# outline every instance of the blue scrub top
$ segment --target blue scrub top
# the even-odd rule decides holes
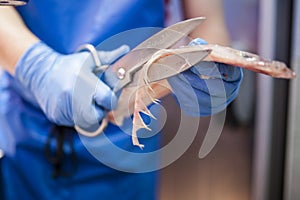
[[[2,73],[0,85],[0,148],[4,149],[6,155],[2,162],[3,179],[6,199],[130,199],[155,199],[156,195],[157,172],[141,173],[127,173],[115,170],[101,163],[90,154],[84,146],[76,133],[72,133],[74,149],[76,156],[76,169],[73,176],[52,178],[53,167],[47,160],[45,154],[45,147],[53,124],[49,122],[41,110],[30,104],[19,94],[14,80],[8,73]],[[163,0],[124,0],[120,1],[102,0],[87,0],[83,1],[73,0],[62,1],[58,0],[30,0],[26,6],[19,7],[18,10],[29,29],[43,41],[58,52],[66,54],[74,52],[79,45],[86,43],[97,45],[111,36],[126,30],[141,27],[162,27],[164,19],[164,5]],[[113,142],[125,150],[136,152],[141,151],[132,145],[130,136],[122,132],[120,128],[110,124],[106,133]],[[148,138],[142,139],[142,143],[149,147],[147,151],[151,151],[158,147],[158,135]],[[136,163],[132,160],[131,167],[137,167],[142,163]],[[98,146],[101,153],[101,148],[105,149],[105,144]],[[69,147],[65,147],[66,154],[70,153]],[[111,155],[103,155],[109,158]],[[114,158],[113,162],[119,162]]]

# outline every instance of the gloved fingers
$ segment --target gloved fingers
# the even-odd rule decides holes
[[[199,80],[203,83],[200,84],[202,88],[203,89],[194,88],[189,81],[182,75],[178,75],[180,76],[175,76],[169,79],[168,80],[168,81],[172,88],[173,92],[173,94],[183,112],[187,115],[192,116],[204,116],[209,114],[207,113],[210,113],[211,106],[210,108],[210,96],[209,92],[206,87],[204,80]],[[194,76],[196,76],[195,73]]]
[[[196,90],[202,91],[208,93],[207,87],[205,83],[206,80],[202,79],[200,79],[198,75],[189,70],[186,71],[176,76],[169,78],[168,81],[174,91],[178,91],[178,94],[185,96],[186,90],[187,88],[191,88],[189,90],[192,88]]]
[[[231,82],[239,80],[242,78],[242,70],[238,67],[236,67],[222,63],[210,62],[201,62],[199,63],[193,67],[191,69],[192,72],[201,77],[209,79],[221,78],[225,81]]]
[[[240,81],[230,82],[224,81],[221,79],[207,79],[209,80],[200,79],[196,80],[197,78],[196,74],[195,74],[190,71],[182,73],[184,74],[172,77],[168,81],[171,86],[176,99],[184,113],[191,116],[205,116],[217,113],[224,109],[231,102],[235,99],[238,94],[239,87],[241,82]]]
[[[196,74],[200,76],[203,75],[208,77],[206,78],[221,78],[226,81],[228,81],[228,82],[241,80],[242,76],[242,71],[240,68],[229,65],[223,63],[211,62],[200,62],[200,63],[191,68],[191,71]],[[208,44],[206,41],[200,38],[196,38],[189,43],[189,46],[194,46],[199,45]]]
[[[204,44],[208,44],[206,41],[200,38],[196,38],[190,42],[189,45],[190,46],[192,46]]]
[[[233,82],[240,81],[243,77],[243,73],[242,68],[229,65],[222,63],[217,63],[218,65],[218,67],[224,81],[225,80],[227,82]]]
[[[99,122],[104,118],[106,113],[105,112],[101,107],[95,104],[93,108],[93,110],[95,114],[97,121],[98,122]]]
[[[222,77],[221,73],[218,68],[217,65],[218,64],[214,62],[210,62],[204,61],[205,62],[201,62],[189,69],[193,72],[193,73],[201,77],[202,76],[207,76],[207,78],[220,78]]]
[[[194,116],[204,116],[216,113],[224,109],[237,95],[242,76],[242,72],[240,68],[221,63],[209,62],[200,62],[200,63],[176,76],[169,78],[168,81],[171,86],[176,98],[182,109],[186,114]],[[190,42],[190,46],[202,44],[207,43],[203,40],[198,38]]]
[[[111,51],[98,51],[98,54],[102,65],[107,65],[112,63],[116,60],[130,51],[130,47],[127,45],[123,45],[119,47],[118,48]]]
[[[115,94],[109,87],[109,86],[104,83],[100,80],[98,80],[95,90],[93,98],[96,104],[107,110],[111,110],[116,108],[117,106],[117,102],[118,102],[117,98]]]
[[[103,109],[99,106],[95,104],[94,104],[92,105],[91,105],[81,113],[78,113],[80,114],[74,116],[74,120],[75,126],[76,126],[85,131],[91,132],[96,131],[99,126],[99,122],[105,117],[105,113]]]

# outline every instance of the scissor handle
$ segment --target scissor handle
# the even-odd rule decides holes
[[[85,50],[87,50],[90,52],[95,63],[95,66],[94,73],[99,74],[97,75],[101,74],[107,69],[108,65],[101,65],[101,62],[97,51],[93,45],[89,44],[82,44],[77,50],[77,52]],[[74,127],[77,132],[85,136],[90,137],[94,137],[102,133],[107,126],[108,122],[108,119],[107,114],[102,120],[100,125],[99,127],[96,131],[90,132],[83,129],[76,125]]]
[[[77,52],[83,51],[84,50],[88,50],[90,52],[95,63],[95,67],[94,72],[98,74],[103,73],[108,67],[108,65],[102,65],[101,62],[100,57],[99,59],[98,53],[96,49],[93,45],[89,44],[84,44],[78,47]]]
[[[102,120],[102,121],[98,129],[93,132],[90,132],[83,129],[76,125],[74,127],[76,131],[80,134],[84,136],[90,137],[94,137],[102,133],[107,126],[108,122],[108,118],[106,115]]]

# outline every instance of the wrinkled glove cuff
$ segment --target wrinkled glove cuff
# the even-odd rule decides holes
[[[45,44],[42,42],[37,42],[27,49],[27,50],[22,56],[18,62],[15,69],[15,78],[27,88],[30,89],[31,81],[31,80],[36,78],[36,76],[34,76],[35,71],[39,71],[40,66],[41,67],[45,67],[43,64],[50,57],[56,56],[56,52],[54,55],[54,50],[53,50]],[[45,69],[42,70],[45,71]]]
[[[32,79],[39,79],[34,74],[35,68],[48,67],[42,65],[42,62],[45,62],[46,57],[50,56],[51,52],[53,52],[53,50],[45,44],[44,43],[39,41],[31,46],[26,51],[21,57],[16,65],[13,86],[15,91],[26,101],[32,105],[36,107],[40,107],[35,96],[32,90],[33,90],[31,82],[34,80]],[[54,53],[52,56],[55,55]]]

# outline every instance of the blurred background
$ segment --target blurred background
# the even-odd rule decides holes
[[[283,199],[290,200],[300,199],[300,127],[296,125],[300,123],[300,108],[298,102],[300,102],[299,77],[291,81],[276,79],[244,70],[244,79],[239,96],[228,108],[226,114],[226,123],[219,141],[208,156],[202,159],[197,156],[207,130],[210,118],[201,118],[199,125],[200,129],[193,143],[187,151],[175,162],[161,171],[162,177],[161,184],[160,199],[211,200],[279,200]],[[300,0],[224,0],[224,9],[226,21],[231,38],[233,48],[253,52],[267,58],[271,58],[285,62],[297,72],[300,66]],[[175,136],[177,129],[176,124],[180,123],[180,111],[170,96],[163,103],[168,113],[168,120],[164,128],[164,144],[168,143]],[[182,19],[180,0],[171,0],[168,8],[171,14],[168,19],[167,23],[171,24]]]
[[[244,71],[244,79],[239,96],[228,108],[225,127],[218,142],[209,155],[202,159],[197,156],[211,119],[210,117],[201,118],[199,125],[200,129],[193,143],[182,157],[169,166],[161,170],[160,199],[165,200],[189,199],[220,200],[279,200],[283,199],[290,200],[300,199],[300,125],[300,87],[299,76],[293,81],[280,80],[253,73],[248,71]],[[232,42],[233,47],[242,50],[253,52],[265,57],[283,61],[293,68],[299,74],[300,60],[300,0],[224,0],[225,16]],[[176,124],[180,123],[179,119],[180,111],[171,97],[164,100],[164,106],[168,113],[168,120],[164,128],[164,144],[168,143],[176,133]],[[181,20],[181,6],[179,0],[170,0],[168,24]],[[0,168],[2,153],[0,149]],[[0,200],[2,194],[0,181]]]

